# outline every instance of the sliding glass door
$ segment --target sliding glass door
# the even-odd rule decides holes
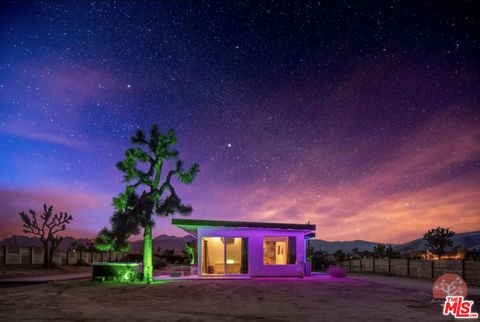
[[[235,237],[228,238],[220,237],[204,237],[202,240],[202,274],[207,275],[227,275],[248,274],[248,239]]]
[[[206,237],[202,239],[202,274],[217,275],[219,274],[222,275],[225,273],[225,259],[224,242],[223,237]]]

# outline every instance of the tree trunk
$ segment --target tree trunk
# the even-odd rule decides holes
[[[144,242],[143,265],[143,281],[149,284],[153,283],[153,277],[152,254],[152,229],[151,224],[149,224],[145,227],[144,232]]]
[[[49,261],[50,267],[53,267],[53,258],[55,249],[56,248],[52,247],[50,249],[49,257]]]
[[[52,245],[50,249],[50,262],[53,267],[53,257],[55,252],[58,247],[58,246],[59,245],[55,246]],[[60,258],[60,265],[62,265],[61,260],[61,255]],[[68,254],[67,252],[67,256],[68,258]]]
[[[44,248],[44,258],[43,265],[45,268],[49,268],[51,267],[50,262],[51,264],[50,260],[48,244],[48,242],[44,242],[43,244]]]

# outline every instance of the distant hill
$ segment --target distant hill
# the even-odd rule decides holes
[[[162,251],[166,249],[174,249],[178,253],[182,253],[183,250],[187,241],[192,241],[194,237],[188,236],[181,237],[164,235],[160,235],[152,240],[153,251],[156,252],[160,246]],[[36,247],[43,247],[39,239],[35,237],[23,236],[12,236],[0,241],[0,246],[8,245],[7,246]],[[89,239],[77,239],[69,236],[64,238],[60,244],[58,249],[65,252],[73,242],[87,246],[90,241]],[[132,247],[134,247],[135,251],[139,251],[143,250],[143,240],[138,240],[140,241],[131,242]]]
[[[166,249],[174,249],[176,253],[182,254],[186,243],[195,239],[191,236],[187,235],[188,236],[181,237],[164,235],[160,235],[152,240],[152,248],[154,253],[158,253],[158,248],[161,248],[161,252]],[[139,250],[143,250],[143,240],[139,240],[132,243],[132,244],[135,249],[135,251]]]
[[[480,249],[480,231],[476,231],[472,232],[458,233],[453,237],[453,247],[450,249],[454,249],[459,246],[465,249],[474,249],[472,248]],[[427,247],[424,240],[420,238],[401,245],[397,245],[394,249],[402,253],[406,253],[417,250],[422,251],[426,251]]]
[[[373,251],[373,247],[379,243],[361,240],[347,241],[335,241],[331,242],[317,239],[310,240],[310,245],[316,249],[320,249],[329,253],[333,253],[337,250],[342,250],[346,252],[351,251],[354,247],[361,251]],[[174,249],[176,253],[182,253],[186,243],[195,239],[189,235],[181,237],[164,235],[160,235],[152,240],[153,251],[157,253],[159,247],[162,251],[166,249]],[[453,249],[459,246],[465,249],[480,249],[480,231],[459,233],[454,236],[453,241]],[[40,242],[37,238],[25,236],[13,236],[0,241],[0,245],[14,245],[26,247],[37,246],[42,246]],[[417,250],[422,251],[426,250],[425,242],[421,239],[417,239],[403,244],[385,244],[390,245],[396,250],[402,253],[407,253]],[[65,237],[58,248],[63,251],[67,250],[72,242],[79,244],[87,245],[91,240],[85,239],[76,239],[72,237]],[[134,251],[139,252],[143,250],[143,240],[139,240],[131,243]]]
[[[333,253],[338,250],[342,250],[345,252],[350,252],[353,248],[357,248],[360,251],[373,251],[373,247],[380,243],[366,241],[362,240],[346,241],[336,241],[332,242],[316,239],[310,240],[310,245],[316,249],[320,249],[329,253]],[[386,244],[388,245],[392,245],[392,247],[397,246],[394,244]]]
[[[33,247],[41,247],[43,246],[39,239],[35,237],[23,236],[12,236],[0,241],[0,246],[10,246]],[[63,239],[58,247],[58,249],[62,251],[66,251],[70,247],[71,243],[75,242],[78,244],[83,244],[85,247],[91,241],[88,239],[77,239],[73,237],[68,236]]]
[[[380,243],[361,240],[347,241],[336,241],[332,242],[315,239],[310,241],[310,245],[316,249],[320,249],[329,253],[333,253],[337,250],[350,251],[354,248],[358,248],[359,251],[373,251],[373,247]],[[472,248],[480,249],[480,231],[476,231],[472,232],[458,233],[453,237],[453,247],[450,249],[454,249],[459,246],[465,249],[474,249]],[[424,240],[420,238],[403,244],[385,244],[390,245],[396,250],[402,253],[408,253],[412,251],[425,251],[427,248]]]

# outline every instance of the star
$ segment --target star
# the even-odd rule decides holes
[[[176,130],[178,152],[184,163],[199,162],[201,174],[191,188],[203,187],[214,196],[228,191],[228,196],[216,204],[206,193],[181,194],[199,216],[222,212],[234,219],[262,212],[273,221],[313,221],[323,232],[319,238],[366,239],[406,243],[406,236],[417,237],[424,230],[442,222],[458,232],[480,229],[476,219],[480,160],[474,148],[480,131],[476,106],[480,82],[473,68],[479,64],[475,17],[469,1],[439,4],[435,14],[417,15],[429,6],[418,1],[411,5],[395,4],[394,9],[381,10],[373,4],[332,2],[331,9],[313,2],[293,6],[283,2],[267,3],[244,10],[244,5],[209,4],[209,0],[176,7],[157,1],[134,5],[124,1],[102,4],[87,2],[38,2],[31,11],[13,4],[0,11],[5,35],[0,41],[0,84],[0,205],[11,202],[3,191],[15,185],[12,193],[30,196],[29,187],[44,187],[44,181],[75,193],[83,185],[90,195],[81,197],[89,203],[71,209],[79,229],[85,228],[94,236],[112,213],[101,206],[124,189],[116,164],[130,146],[129,138],[138,128],[148,132],[154,122],[162,132]],[[253,206],[244,208],[234,197],[243,195]],[[69,204],[72,196],[52,197],[59,204]],[[450,223],[446,217],[461,213],[464,218]],[[23,197],[18,204],[30,205],[34,197]],[[261,183],[261,191],[251,188]]]

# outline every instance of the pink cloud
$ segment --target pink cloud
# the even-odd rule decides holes
[[[25,138],[37,141],[44,142],[52,143],[75,149],[80,150],[87,150],[89,146],[88,142],[84,139],[72,137],[67,137],[59,135],[47,133],[30,128],[28,129],[18,124],[17,126],[11,126],[0,129],[0,133],[2,133],[16,137]]]
[[[480,157],[480,130],[469,120],[458,120],[457,126],[445,125],[445,120],[456,122],[445,115],[439,115],[428,122],[421,128],[411,133],[410,139],[398,147],[375,166],[362,173],[357,173],[348,182],[341,184],[330,184],[328,180],[313,180],[309,171],[323,153],[314,147],[300,167],[291,166],[295,170],[277,185],[264,184],[260,181],[238,186],[221,183],[214,185],[215,190],[206,190],[193,187],[191,193],[195,210],[194,217],[259,221],[312,223],[317,224],[318,238],[333,240],[365,239],[380,242],[404,242],[419,237],[428,229],[439,225],[449,227],[458,232],[480,229],[480,192],[478,185],[480,173],[475,172],[457,176],[447,176],[449,170],[476,160]]]
[[[109,216],[112,210],[111,205],[111,196],[94,192],[85,192],[56,187],[45,187],[41,189],[17,188],[18,189],[0,188],[0,202],[2,205],[0,212],[0,220],[2,224],[0,228],[0,234],[6,236],[13,234],[22,234],[22,223],[18,213],[32,209],[40,213],[43,204],[54,205],[54,212],[67,212],[72,215],[74,220],[68,227],[66,234],[81,237],[93,237],[103,225],[107,225]]]

